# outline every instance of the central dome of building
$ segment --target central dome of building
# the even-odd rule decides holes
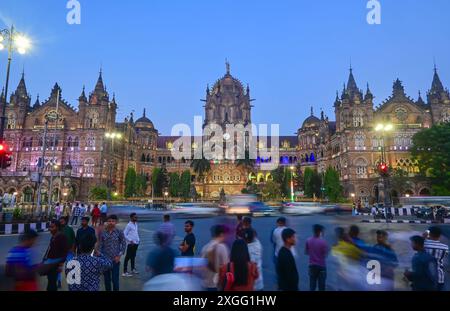
[[[143,115],[141,118],[137,119],[135,123],[135,127],[141,129],[154,129],[154,126],[152,121],[146,117],[146,111],[144,107],[144,110]]]

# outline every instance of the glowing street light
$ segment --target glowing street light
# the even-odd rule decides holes
[[[31,47],[31,40],[23,34],[15,31],[14,26],[9,29],[0,30],[0,50],[7,49],[8,53],[8,57],[6,77],[5,88],[5,102],[2,106],[1,116],[0,133],[0,143],[3,142],[6,116],[6,107],[8,94],[10,67],[12,59],[12,55],[15,50],[20,54],[25,54]]]
[[[290,166],[291,176],[290,184],[291,196],[291,202],[294,202],[294,185],[293,176],[293,172],[295,168],[294,166]]]

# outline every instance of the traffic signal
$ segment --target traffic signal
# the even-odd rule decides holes
[[[9,150],[9,147],[4,143],[0,143],[0,167],[1,169],[5,169],[11,166],[12,158],[12,154]]]
[[[380,175],[384,176],[388,175],[389,171],[389,168],[387,164],[385,163],[380,163],[378,168],[379,170]]]

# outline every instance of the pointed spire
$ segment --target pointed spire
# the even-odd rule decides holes
[[[324,121],[325,120],[324,113],[323,109],[321,107],[321,120]]]
[[[369,83],[367,83],[367,88],[365,96],[365,100],[369,100],[373,99],[373,95],[370,90]]]
[[[59,97],[61,100],[61,93],[62,91],[59,85],[57,84],[59,83],[55,83],[55,84],[51,92],[51,98],[55,98],[55,100],[58,94],[59,91]]]
[[[438,74],[436,64],[434,64],[434,73],[433,77],[432,86],[430,92],[433,94],[438,94],[445,91],[445,90]]]
[[[419,89],[418,93],[418,97],[417,104],[421,105],[425,105],[425,103],[421,95],[421,91]]]
[[[250,93],[250,88],[248,83],[246,89],[246,93],[249,97]]]
[[[146,108],[144,108],[143,111],[143,118],[146,118]]]
[[[33,106],[33,109],[35,109],[39,107],[40,107],[40,98],[38,93],[37,96],[37,97],[35,102]]]
[[[0,95],[0,103],[3,103],[5,100],[5,94],[4,93],[5,91],[3,86],[2,91]]]
[[[100,91],[101,92],[105,92],[105,88],[103,83],[102,72],[102,68],[101,66],[98,79],[96,84],[95,89],[96,92]]]
[[[113,92],[112,102],[111,100],[111,102],[115,104],[116,103],[115,92]]]
[[[210,95],[210,91],[209,84],[207,84],[206,93],[207,97],[208,96]]]
[[[313,107],[312,105],[311,108],[311,116],[314,116]]]
[[[28,95],[25,81],[25,77],[24,70],[22,72],[20,81],[15,92],[15,95],[17,95],[21,97],[27,97]]]
[[[398,96],[402,96],[405,97],[405,91],[401,81],[397,78],[393,85],[393,95],[394,97]]]
[[[350,71],[347,86],[347,90],[350,94],[359,92],[355,79],[353,75],[353,71],[352,67],[350,67]]]
[[[230,75],[230,62],[229,64],[228,59],[226,59],[226,64],[225,62],[226,66],[226,74],[229,75]]]
[[[82,92],[79,98],[79,101],[85,101],[83,102],[87,101],[87,98],[85,92],[85,85],[83,85]]]

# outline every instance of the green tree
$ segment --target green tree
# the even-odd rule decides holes
[[[332,202],[336,203],[341,201],[343,197],[342,192],[343,192],[343,188],[340,182],[339,175],[338,171],[331,167],[329,167],[326,171],[324,177],[324,183],[325,193],[329,200]]]
[[[153,195],[156,196],[162,196],[162,192],[163,186],[160,182],[162,173],[161,168],[154,168],[152,174],[152,181]]]
[[[107,198],[108,189],[104,186],[97,186],[99,187],[95,187],[91,188],[90,192],[89,197],[91,200],[106,200]]]
[[[125,179],[125,186],[124,197],[127,198],[134,196],[136,193],[136,181],[137,177],[135,169],[133,167],[129,167],[126,172]]]
[[[261,193],[262,192],[263,199],[268,200],[272,199],[276,199],[280,197],[281,195],[280,186],[281,185],[274,181],[268,181],[263,185]]]
[[[321,197],[321,193],[322,179],[320,175],[319,175],[317,171],[310,168],[306,168],[304,174],[305,196],[311,198],[314,196],[319,197]]]
[[[175,172],[174,172],[169,175],[169,192],[171,197],[178,197],[181,191],[180,190],[180,177],[179,173]]]
[[[304,178],[301,167],[301,163],[298,163],[295,169],[294,180],[295,190],[300,191],[304,190]]]
[[[135,187],[136,191],[136,195],[141,196],[145,196],[147,188],[147,179],[145,175],[141,174],[138,174],[136,180],[136,185]]]
[[[202,183],[203,187],[203,197],[205,193],[205,177],[207,173],[211,170],[211,162],[203,157],[202,159],[194,159],[191,163],[191,167],[196,174],[197,176],[197,181]]]
[[[414,160],[417,160],[421,174],[430,178],[432,183],[432,195],[445,196],[450,195],[450,123],[445,123],[443,124],[435,125],[428,129],[425,129],[417,133],[413,137],[413,145],[410,150]]]
[[[241,193],[242,192],[244,194],[255,194],[259,193],[259,189],[257,185],[253,182],[251,180],[247,182],[246,187],[247,188],[242,189]]]
[[[191,174],[190,170],[186,170],[181,174],[180,181],[180,188],[181,196],[185,199],[189,198],[190,194],[191,186]]]

